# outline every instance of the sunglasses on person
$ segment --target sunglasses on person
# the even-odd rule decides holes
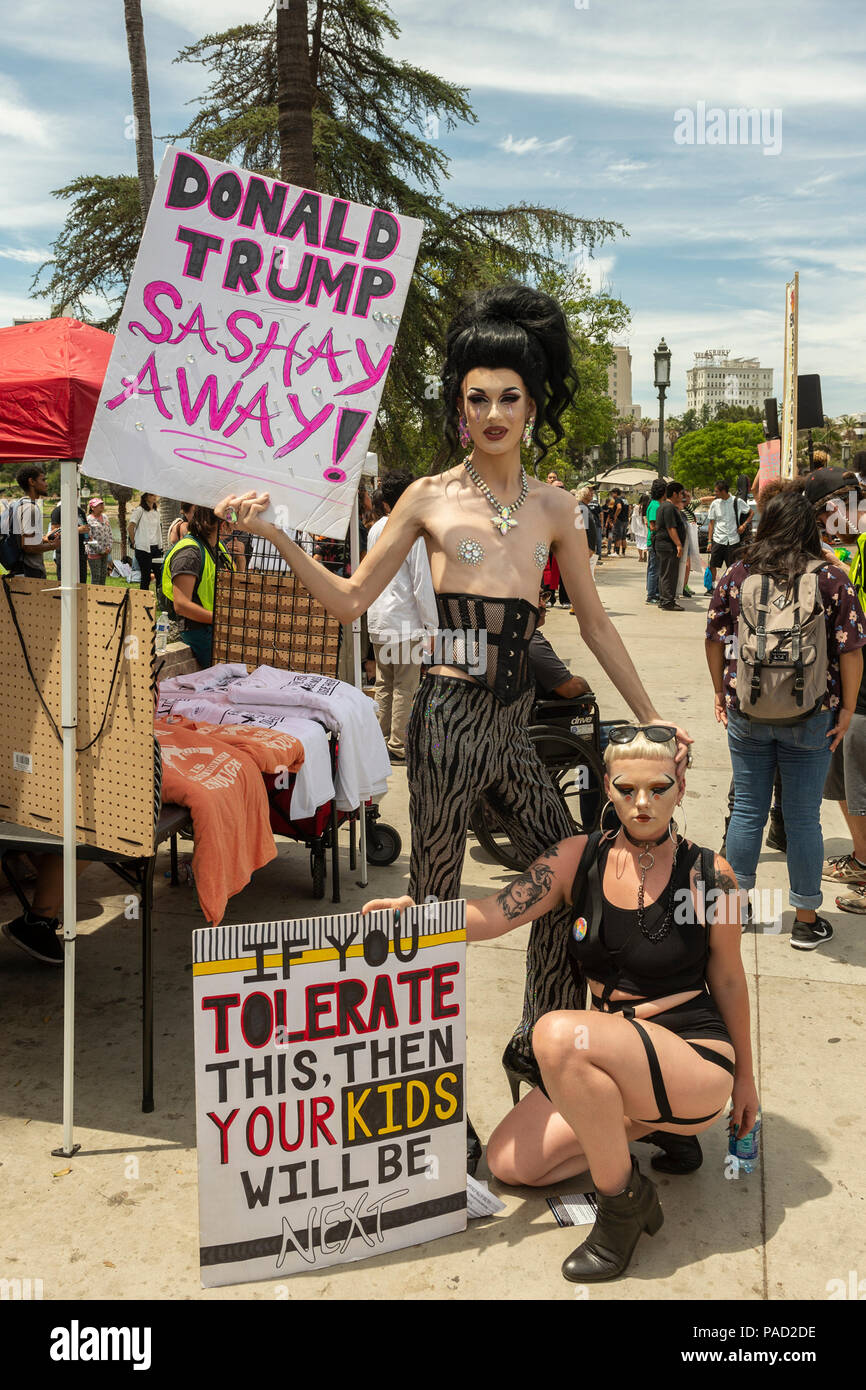
[[[651,742],[662,743],[676,739],[676,727],[663,725],[637,726],[624,723],[612,727],[609,731],[608,737],[610,743],[621,744],[627,744],[633,741],[638,734],[644,734]]]

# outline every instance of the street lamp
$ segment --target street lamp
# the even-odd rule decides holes
[[[591,450],[591,456],[593,467],[593,485],[597,487],[597,482],[598,468],[600,456],[600,449],[598,445],[594,445]]]
[[[841,443],[841,460],[843,469],[847,468],[850,462],[851,452],[851,446],[850,441],[846,440]]]
[[[654,353],[654,382],[659,394],[659,431],[658,460],[657,469],[659,478],[663,478],[665,457],[664,450],[664,405],[665,393],[670,384],[670,373],[671,353],[663,337]]]

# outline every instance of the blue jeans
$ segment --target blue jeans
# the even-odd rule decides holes
[[[764,829],[769,813],[777,765],[781,776],[782,806],[787,838],[787,865],[790,903],[794,908],[818,909],[822,902],[823,841],[820,817],[823,790],[831,756],[827,734],[836,720],[831,710],[819,710],[801,723],[790,726],[758,724],[733,711],[728,712],[728,741],[735,782],[734,807],[726,838],[727,857],[742,890],[754,888]]]
[[[657,599],[659,596],[658,573],[658,561],[654,546],[650,540],[649,544],[646,581],[647,594],[647,598],[653,598]]]

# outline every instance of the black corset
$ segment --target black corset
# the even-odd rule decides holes
[[[436,595],[437,611],[440,627],[431,664],[446,665],[465,671],[477,682],[488,687],[504,705],[512,704],[533,685],[527,647],[535,631],[540,610],[524,599],[498,598],[467,594],[442,593]]]

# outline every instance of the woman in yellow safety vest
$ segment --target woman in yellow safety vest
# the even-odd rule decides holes
[[[201,668],[212,664],[212,635],[213,611],[217,568],[245,569],[245,558],[241,545],[232,537],[228,548],[218,539],[220,522],[212,509],[195,505],[189,519],[189,533],[171,549],[163,565],[162,590],[176,617],[183,624],[179,636],[191,649]]]

